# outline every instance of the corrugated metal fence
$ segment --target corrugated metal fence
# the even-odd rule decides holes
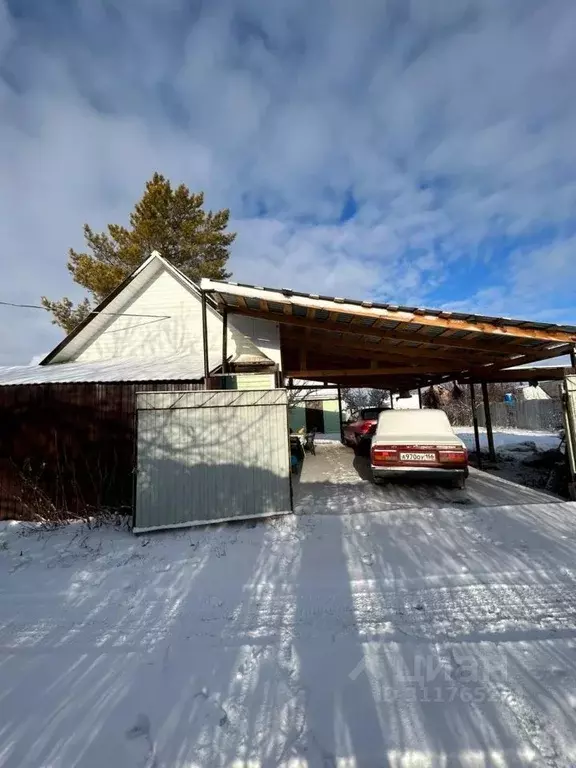
[[[289,465],[289,448],[287,414],[287,397],[284,389],[251,391],[222,391],[167,394],[138,394],[138,468],[135,531],[256,517],[289,512],[292,508]]]
[[[87,508],[131,509],[133,505],[134,475],[136,391],[176,391],[201,389],[201,382],[155,382],[17,385],[0,387],[0,518],[28,519],[49,502],[59,509],[77,513]]]
[[[563,423],[562,404],[560,400],[551,399],[549,400],[537,400],[517,401],[513,403],[491,403],[490,409],[493,426],[501,428],[514,428],[538,431],[553,431],[561,428]],[[480,426],[485,427],[485,416],[483,406],[478,406],[477,413]]]

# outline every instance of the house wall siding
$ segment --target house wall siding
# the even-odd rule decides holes
[[[165,358],[182,355],[190,356],[191,363],[203,361],[203,341],[201,300],[186,286],[166,270],[161,270],[138,293],[118,317],[114,317],[93,341],[86,346],[75,358],[79,362],[90,362],[122,358]],[[255,323],[249,318],[229,317],[228,344],[228,355],[239,353],[257,354],[256,345],[276,362],[280,362],[280,348],[277,324],[264,321],[266,325]],[[222,348],[222,317],[209,307],[208,314],[209,367],[213,368],[221,362]],[[249,323],[237,322],[247,319]]]

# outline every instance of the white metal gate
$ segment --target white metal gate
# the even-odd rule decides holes
[[[134,531],[138,532],[287,513],[292,510],[286,390],[280,389],[252,391],[203,391],[172,393],[137,393],[137,474]]]

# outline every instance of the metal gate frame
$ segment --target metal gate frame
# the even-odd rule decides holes
[[[569,492],[572,499],[576,501],[576,376],[566,376],[562,385],[562,398],[564,413],[566,449],[568,459],[569,481]]]
[[[136,413],[136,486],[133,526],[134,533],[163,529],[186,527],[292,513],[293,507],[289,440],[287,393],[284,389],[259,390],[205,390],[190,392],[137,392]]]

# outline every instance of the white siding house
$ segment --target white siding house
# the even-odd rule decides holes
[[[85,322],[74,331],[49,355],[44,359],[43,364],[65,363],[91,363],[116,360],[131,360],[144,359],[152,361],[181,359],[189,363],[191,371],[203,366],[203,340],[201,296],[199,288],[158,255],[152,255],[110,298],[105,300]],[[232,362],[242,357],[280,365],[280,341],[278,324],[270,321],[240,317],[230,315],[228,319],[227,357]],[[212,306],[208,305],[207,316],[210,371],[216,369],[222,362],[223,318]]]

